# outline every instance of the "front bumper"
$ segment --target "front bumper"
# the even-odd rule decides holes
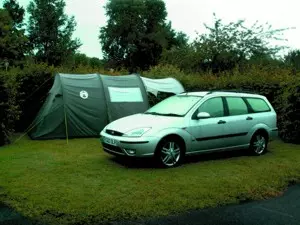
[[[102,144],[104,152],[105,151],[113,155],[125,156],[134,157],[150,157],[154,156],[154,153],[157,145],[159,141],[159,137],[150,137],[148,136],[136,138],[123,137],[119,136],[114,136],[106,133],[102,131],[100,135],[100,140]],[[107,138],[114,141],[114,144],[110,144],[104,141]]]

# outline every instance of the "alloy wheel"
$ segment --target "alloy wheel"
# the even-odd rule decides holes
[[[171,167],[175,165],[179,162],[181,155],[181,151],[180,147],[177,143],[172,141],[168,141],[162,146],[161,150],[161,154],[160,159],[161,157],[161,162],[166,166]]]
[[[267,142],[265,137],[259,134],[260,135],[256,135],[255,139],[254,137],[253,145],[253,149],[255,153],[259,155],[263,153],[264,152],[266,148]]]

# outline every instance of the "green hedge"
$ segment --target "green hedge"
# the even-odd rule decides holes
[[[283,82],[278,96],[274,103],[276,106],[278,114],[279,131],[282,139],[287,142],[298,144],[300,144],[300,77],[299,75],[295,77],[294,76],[291,80],[287,80]]]
[[[21,132],[27,129],[35,117],[45,100],[49,91],[53,84],[55,69],[54,67],[50,67],[45,64],[32,64],[29,66],[25,66],[22,70],[17,68],[13,69],[9,71],[11,77],[15,77],[15,83],[18,87],[18,92],[17,99],[18,105],[21,111],[20,119],[16,123],[15,127],[16,131]]]
[[[0,146],[10,141],[9,138],[14,131],[15,122],[19,119],[20,111],[19,106],[17,102],[18,85],[15,80],[15,76],[10,76],[10,74],[5,71],[0,71],[0,97],[1,95],[0,102]]]
[[[5,123],[6,117],[5,119],[7,104],[7,94],[4,85],[4,80],[2,76],[0,76],[0,97],[1,95],[0,104],[0,146],[4,145],[7,141],[6,139],[5,128]]]

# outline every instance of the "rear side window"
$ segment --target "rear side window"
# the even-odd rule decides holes
[[[246,98],[247,101],[255,113],[256,112],[267,112],[271,110],[267,103],[262,99],[256,98]]]
[[[242,98],[238,97],[226,97],[226,100],[228,105],[229,115],[233,116],[236,115],[240,115],[247,114],[248,112],[248,108],[245,102]]]

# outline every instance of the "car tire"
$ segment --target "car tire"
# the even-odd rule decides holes
[[[158,145],[156,151],[155,158],[157,163],[159,167],[168,168],[179,166],[182,162],[184,157],[184,143],[177,138],[173,137],[169,137],[162,140]]]
[[[253,136],[250,143],[250,147],[249,149],[251,154],[258,156],[265,154],[267,150],[268,142],[268,137],[265,133],[261,132],[256,132]]]

